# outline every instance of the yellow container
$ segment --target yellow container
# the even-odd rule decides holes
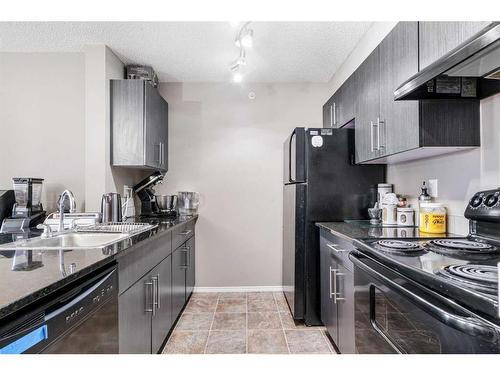
[[[419,230],[424,233],[441,234],[446,233],[446,227],[447,217],[446,208],[442,204],[438,203],[421,203],[420,208],[419,219]]]

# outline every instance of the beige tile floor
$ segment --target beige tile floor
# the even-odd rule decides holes
[[[293,320],[282,293],[261,292],[251,293],[195,293],[191,298],[182,315],[178,321],[166,345],[163,353],[170,354],[243,354],[247,353],[258,354],[331,354],[335,353],[326,334],[324,327],[308,327]]]

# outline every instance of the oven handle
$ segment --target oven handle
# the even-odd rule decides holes
[[[381,280],[386,284],[400,293],[424,310],[428,312],[445,324],[471,336],[479,336],[483,339],[492,342],[497,342],[499,338],[499,331],[493,327],[482,322],[478,318],[465,317],[454,314],[439,307],[434,305],[421,296],[414,293],[405,288],[384,275],[378,272],[367,265],[352,253],[348,256],[354,264],[369,274]]]

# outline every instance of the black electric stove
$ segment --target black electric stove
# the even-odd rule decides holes
[[[433,347],[422,344],[433,340],[438,343],[433,352],[464,353],[477,353],[500,352],[500,325],[498,295],[498,264],[500,260],[500,189],[476,193],[465,210],[465,217],[469,219],[470,229],[468,236],[425,239],[420,238],[390,239],[367,239],[353,241],[356,249],[350,256],[358,271],[358,280],[354,282],[359,290],[378,284],[368,295],[354,297],[361,307],[366,299],[374,299],[365,306],[381,304],[375,298],[391,296],[392,302],[385,301],[391,306],[399,305],[398,311],[403,311],[402,315],[414,326],[424,327],[423,331],[417,330],[412,334],[406,335],[399,331],[393,331],[391,340],[389,331],[385,331],[374,323],[377,314],[373,313],[372,326],[386,344],[397,352],[425,352]],[[425,331],[422,342],[417,345],[414,339]],[[453,342],[442,339],[456,335]],[[419,315],[414,312],[419,309],[426,312]],[[381,348],[381,341],[372,347]]]

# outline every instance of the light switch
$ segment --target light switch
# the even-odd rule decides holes
[[[437,198],[438,196],[438,179],[429,179],[428,182],[429,191],[429,195],[434,198]]]

